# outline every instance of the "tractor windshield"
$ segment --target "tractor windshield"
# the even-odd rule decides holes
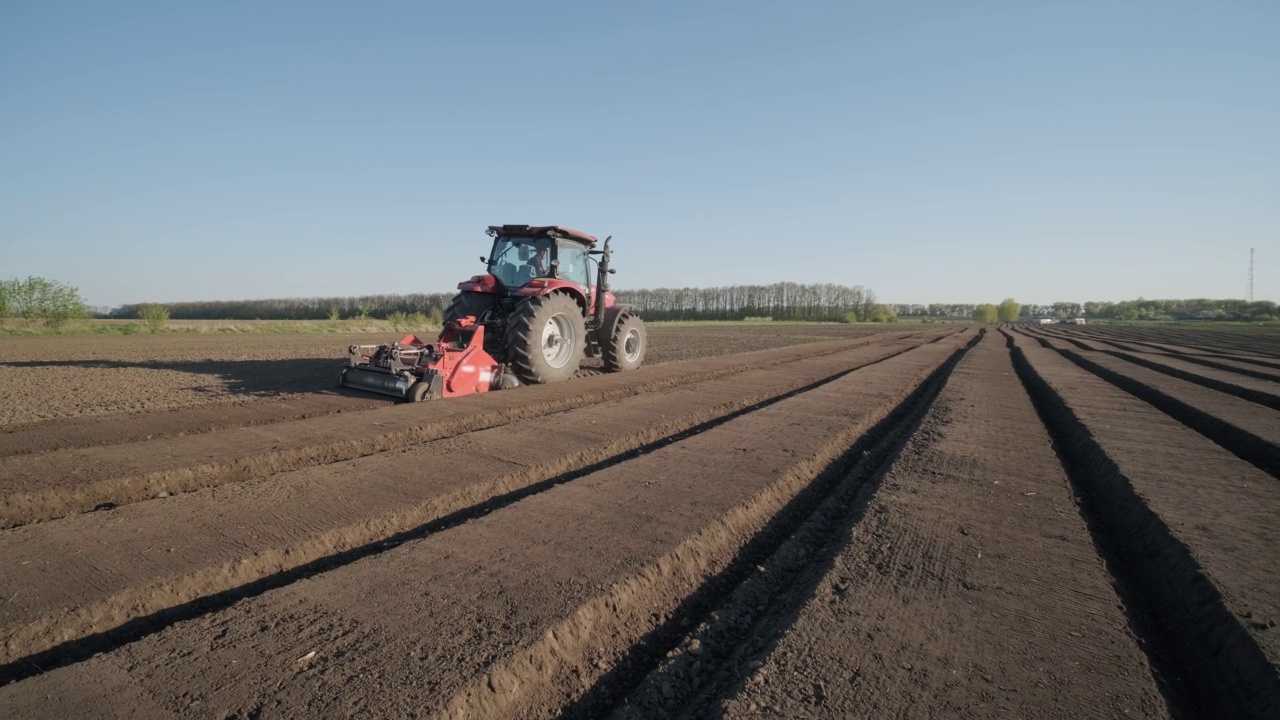
[[[539,238],[500,236],[496,239],[488,264],[489,273],[496,277],[504,286],[512,288],[522,287],[535,277],[550,276],[551,268],[553,241],[546,238]]]

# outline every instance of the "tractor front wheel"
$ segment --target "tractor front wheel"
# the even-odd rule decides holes
[[[620,319],[610,341],[603,346],[602,351],[604,368],[608,371],[614,372],[638,369],[642,364],[647,344],[646,327],[639,316],[628,314]]]
[[[584,355],[586,332],[581,308],[574,299],[562,293],[530,298],[519,305],[508,322],[506,341],[508,361],[520,381],[529,384],[541,384],[559,382],[571,378],[578,370]]]

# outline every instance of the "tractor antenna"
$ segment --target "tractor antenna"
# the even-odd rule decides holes
[[[1250,254],[1248,277],[1246,295],[1246,302],[1250,303],[1254,302],[1254,255],[1255,249],[1251,247]]]

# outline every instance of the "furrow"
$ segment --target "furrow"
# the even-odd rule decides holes
[[[734,649],[721,681],[716,681],[678,716],[828,718],[945,717],[985,718],[1036,717],[1057,706],[1078,717],[1168,718],[1168,713],[1093,544],[1076,510],[1072,490],[1033,406],[1017,379],[1002,335],[991,333],[958,364],[919,428],[874,486],[844,508],[836,539],[775,580],[782,592],[760,598],[771,607],[762,623],[742,633],[748,640]]]
[[[882,474],[914,435],[959,361],[982,339],[980,335],[949,358],[880,423],[854,441],[845,452],[831,461],[739,550],[727,568],[704,582],[672,614],[672,620],[654,629],[584,695],[560,713],[561,718],[597,718],[701,717],[715,715],[718,698],[731,688],[736,678],[736,660],[772,639],[762,629],[791,617],[813,589],[802,581],[823,563],[823,551],[852,523],[856,523],[866,502],[876,491]]]
[[[1118,351],[1100,351],[1106,354],[1169,376],[1190,382],[1270,408],[1280,410],[1280,396],[1273,393],[1245,386],[1223,379],[1207,376],[1203,374],[1137,355]],[[1081,349],[1092,350],[1086,347]]]
[[[1245,460],[1280,480],[1280,445],[1257,433],[1273,433],[1280,425],[1276,425],[1276,418],[1262,411],[1265,416],[1252,417],[1251,413],[1240,407],[1226,409],[1214,408],[1225,403],[1214,403],[1212,398],[1199,398],[1189,401],[1183,398],[1194,397],[1189,388],[1181,388],[1178,398],[1167,389],[1158,389],[1152,379],[1134,377],[1142,371],[1136,368],[1132,373],[1121,372],[1107,364],[1102,358],[1088,358],[1074,351],[1054,346],[1048,339],[1036,338],[1044,347],[1054,350],[1080,367],[1089,371],[1119,388],[1147,402]]]
[[[412,542],[405,542],[344,566],[242,600],[192,622],[178,623],[85,661],[37,674],[0,689],[0,704],[17,714],[70,712],[89,705],[104,712],[170,717],[202,713],[248,716],[267,708],[279,716],[405,716],[441,707],[475,683],[503,685],[504,669],[522,664],[528,650],[570,626],[587,633],[598,626],[600,647],[621,654],[634,642],[635,634],[695,590],[821,469],[888,414],[964,342],[928,344],[698,433],[679,439]],[[632,599],[626,588],[653,593],[652,576],[669,571],[684,577],[655,603]],[[525,716],[545,716],[564,704],[562,698],[546,696],[531,683],[522,698],[538,708]],[[582,687],[555,657],[533,662],[554,669],[553,691]],[[598,674],[609,658],[593,656],[582,680]],[[625,617],[611,616],[608,604],[622,593]],[[459,468],[484,455],[473,451],[453,464]],[[778,502],[766,512],[758,501],[772,493]],[[703,571],[687,561],[696,556],[711,564]],[[545,444],[563,448],[565,440],[553,437]],[[716,526],[736,537],[717,539]],[[599,610],[602,622],[582,621]],[[618,409],[619,423],[635,414]]]
[[[131,444],[55,452],[33,457],[22,456],[0,459],[0,476],[5,478],[0,501],[0,528],[53,519],[73,513],[112,508],[149,499],[267,477],[279,473],[382,453],[532,418],[679,387],[864,346],[864,342],[835,342],[777,349],[609,375],[566,384],[521,388],[518,392],[485,394],[436,403],[401,405],[374,410],[148,442],[141,448]],[[900,340],[868,345],[872,347],[902,348],[919,344]]]
[[[1194,347],[1214,349],[1233,354],[1246,354],[1275,359],[1280,357],[1277,353],[1275,344],[1261,337],[1253,338],[1240,337],[1201,329],[1196,332],[1173,333],[1175,340]]]
[[[1017,375],[1029,393],[1078,494],[1082,512],[1115,580],[1115,587],[1132,613],[1133,625],[1143,643],[1177,715],[1189,717],[1272,718],[1280,711],[1280,675],[1228,606],[1228,602],[1201,565],[1195,553],[1154,510],[1124,469],[1111,457],[1082,418],[1076,405],[1061,394],[1039,365],[1007,334]]]
[[[221,404],[134,414],[52,419],[0,428],[0,458],[18,455],[32,455],[68,449],[97,447],[200,434],[234,428],[259,426],[388,406],[395,402],[392,398],[335,389],[329,392],[318,392],[295,398],[261,400],[231,405]]]
[[[1185,354],[1179,354],[1174,356],[1180,360],[1210,368],[1227,371],[1235,374],[1272,382],[1280,382],[1280,372],[1269,371],[1251,367],[1244,367],[1245,363],[1230,364],[1234,361],[1209,359],[1205,357]]]
[[[1086,341],[1093,344],[1081,349],[1094,350],[1102,352],[1157,359],[1161,361],[1190,363],[1204,367],[1228,372],[1235,376],[1243,376],[1272,383],[1280,382],[1280,372],[1269,371],[1242,363],[1233,363],[1228,360],[1213,360],[1204,356],[1181,353],[1174,353],[1159,351],[1143,347],[1131,347],[1108,340],[1090,336]],[[1061,333],[1048,333],[1038,331],[1047,336],[1072,341],[1068,335]]]
[[[1107,344],[1093,340],[1078,340],[1065,335],[1038,331],[1027,334],[1038,338],[1043,337],[1067,341],[1080,350],[1105,354],[1179,379],[1188,381],[1274,409],[1280,409],[1280,395],[1275,394],[1280,385],[1273,381],[1258,382],[1238,374],[1219,372],[1211,368],[1193,366],[1182,359],[1154,353],[1137,353],[1112,349]]]
[[[1216,352],[1214,348],[1186,347],[1164,343],[1133,340],[1124,340],[1127,344],[1140,346],[1180,357],[1190,357],[1205,358],[1244,363],[1254,366],[1269,368],[1275,370],[1280,369],[1280,363],[1268,359],[1244,355]]]
[[[848,498],[839,490],[855,491],[905,440],[958,360],[979,340],[980,334],[953,352],[913,385],[913,390],[874,424],[853,426],[833,436],[815,456],[715,523],[681,543],[676,549],[606,595],[592,600],[540,638],[454,697],[438,717],[477,719],[544,716],[551,707],[560,718],[601,717],[621,706],[632,692],[645,692],[645,678],[684,637],[687,626],[713,614],[724,597],[752,577],[760,564],[803,528],[802,544],[826,529],[823,523],[806,526],[824,500],[836,503]],[[660,698],[674,697],[671,685],[658,680]],[[851,474],[858,480],[843,483]]]
[[[323,476],[303,470],[261,488],[148,503],[116,511],[121,517],[78,516],[25,531],[0,532],[0,551],[22,565],[13,571],[16,578],[31,578],[27,594],[0,610],[0,619],[8,630],[0,663],[20,666],[47,665],[138,636],[137,627],[161,627],[241,597],[316,574],[492,510],[771,405],[911,350],[859,349],[704,383],[687,393],[651,394],[611,406],[606,414],[588,408],[479,432],[473,444],[488,445],[493,462],[477,460],[434,481],[423,492],[405,488],[404,455],[351,460]],[[590,427],[591,441],[584,449],[507,453],[503,448],[550,440],[572,427]],[[419,466],[442,468],[461,453],[476,454],[455,442],[423,447],[412,461]],[[88,546],[77,558],[49,561],[68,536]],[[63,585],[39,582],[50,575],[75,578],[80,593],[68,596]],[[264,508],[284,501],[307,508],[280,518]],[[179,528],[204,540],[196,548],[171,535]],[[268,524],[272,532],[243,537],[243,530]],[[564,436],[563,447],[574,447],[586,431]],[[138,552],[161,543],[176,545],[156,554]],[[366,499],[354,506],[343,499],[355,495]],[[120,527],[144,528],[136,533],[121,533]]]

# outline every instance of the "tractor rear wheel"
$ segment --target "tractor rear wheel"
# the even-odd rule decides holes
[[[464,317],[474,316],[478,322],[483,314],[495,305],[495,296],[485,293],[471,292],[461,292],[451,300],[444,312],[443,317],[445,323]]]
[[[628,314],[619,320],[610,341],[604,344],[602,348],[603,363],[606,370],[612,372],[632,370],[639,368],[642,364],[647,345],[646,328],[641,318],[636,315]]]
[[[541,384],[559,382],[571,378],[578,370],[584,355],[586,337],[585,324],[581,308],[574,299],[562,293],[553,293],[543,296],[530,298],[519,305],[510,317],[506,334],[507,361],[520,381],[529,384]]]

